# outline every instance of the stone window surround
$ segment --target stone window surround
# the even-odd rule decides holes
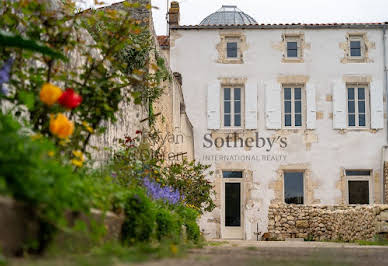
[[[243,56],[244,52],[247,51],[248,46],[247,44],[246,37],[241,30],[237,30],[239,31],[220,31],[220,41],[217,45],[216,48],[218,52],[218,56],[217,63],[226,64],[242,64],[244,63]],[[232,39],[233,41],[237,41],[238,54],[237,58],[228,58],[227,55],[227,45],[228,39]]]
[[[346,115],[347,122],[346,120],[347,129],[350,130],[370,130],[370,123],[371,119],[370,114],[370,95],[369,84],[360,82],[362,83],[346,83],[346,111],[347,117]],[[352,87],[356,88],[355,89],[355,90],[359,87],[364,87],[365,91],[365,119],[366,121],[365,126],[359,126],[357,125],[353,126],[349,126],[348,107],[348,98],[347,94],[348,92],[348,88]],[[355,98],[357,93],[357,98],[358,100],[358,93],[355,92]],[[359,102],[355,102],[355,108],[358,103]],[[354,114],[358,117],[358,112]],[[358,106],[357,109],[358,111]],[[357,118],[356,121],[358,120]]]
[[[361,132],[368,131],[371,133],[376,133],[376,130],[370,128],[371,115],[370,108],[370,85],[372,81],[372,76],[368,75],[344,75],[343,74],[342,79],[345,84],[345,88],[347,88],[348,84],[351,85],[355,86],[355,85],[359,86],[360,85],[367,86],[367,92],[366,94],[368,98],[367,115],[367,123],[370,123],[365,127],[347,127],[338,131],[342,134],[344,134],[348,132],[360,131]],[[346,97],[346,102],[347,100],[347,96]],[[346,122],[347,124],[347,119]],[[347,95],[347,91],[346,94]]]
[[[282,63],[303,63],[304,61],[304,49],[308,46],[310,46],[305,43],[305,40],[304,33],[300,32],[296,33],[283,33],[282,36],[282,41],[281,43],[283,52],[282,59]],[[287,57],[287,42],[289,41],[293,41],[297,42],[298,46],[298,57]]]
[[[284,204],[288,204],[286,203],[285,202],[285,181],[284,183],[285,173],[288,172],[299,172],[303,173],[303,204],[297,204],[300,205],[305,205],[306,193],[306,179],[305,177],[306,173],[306,169],[284,169],[286,170],[282,170],[282,174],[283,190],[282,197],[283,195],[282,201]]]
[[[277,172],[277,177],[270,183],[269,188],[274,190],[274,195],[276,196],[272,199],[271,204],[278,203],[285,204],[284,193],[284,172],[290,171],[289,172],[293,171],[304,172],[304,205],[315,204],[321,201],[314,199],[314,190],[318,184],[312,180],[312,172],[308,163],[300,163],[298,164],[294,164],[282,165],[278,168]]]
[[[348,32],[345,37],[345,42],[340,43],[340,47],[344,52],[344,56],[341,60],[341,63],[373,63],[373,60],[369,58],[369,52],[371,49],[375,49],[375,42],[370,42],[367,37],[367,33],[365,32]],[[350,42],[352,38],[356,38],[361,39],[361,57],[354,57],[350,56]]]
[[[245,128],[245,85],[247,81],[247,77],[219,77],[218,79],[220,82],[221,89],[220,98],[220,103],[221,101],[220,108],[221,108],[220,113],[220,120],[221,126],[219,129],[215,130],[211,130],[213,134],[212,133],[212,137],[213,139],[213,135],[221,134],[226,136],[227,135],[235,132],[239,134],[249,132]],[[226,87],[241,87],[242,89],[241,100],[241,109],[242,113],[241,122],[241,127],[223,127],[223,88],[225,88]]]
[[[374,199],[373,194],[374,196],[373,183],[371,177],[373,177],[374,176],[373,171],[372,169],[352,169],[346,168],[348,169],[342,169],[343,173],[343,175],[345,178],[345,204],[350,205],[349,202],[349,181],[368,181],[369,191],[369,204],[367,205],[370,205],[374,203]],[[346,170],[357,170],[355,171],[364,170],[368,170],[370,171],[370,175],[368,176],[347,176],[346,174]]]

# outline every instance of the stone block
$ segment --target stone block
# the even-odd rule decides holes
[[[308,221],[306,220],[297,220],[296,223],[296,227],[299,228],[308,228],[309,226]]]
[[[377,226],[376,228],[378,233],[388,233],[388,223],[386,222],[379,222],[378,221]]]
[[[377,216],[378,220],[383,221],[388,221],[388,211],[383,211],[383,213],[382,211],[378,217]]]

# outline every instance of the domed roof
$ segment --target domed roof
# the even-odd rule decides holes
[[[219,10],[203,19],[200,25],[244,25],[257,24],[257,22],[250,16],[243,12],[235,6],[229,5],[223,5]]]

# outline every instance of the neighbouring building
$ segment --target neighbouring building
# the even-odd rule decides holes
[[[178,3],[173,1],[169,13],[169,36],[159,37],[162,48],[169,59],[171,69],[181,74],[183,91],[188,116],[193,125],[195,158],[205,164],[211,164],[215,174],[211,177],[216,191],[216,210],[201,217],[201,228],[207,238],[226,238],[253,239],[268,231],[282,239],[286,237],[305,237],[315,232],[307,228],[318,227],[322,236],[327,231],[334,231],[330,221],[314,224],[311,217],[330,215],[338,222],[360,224],[360,230],[353,230],[348,226],[345,233],[337,231],[326,238],[340,238],[349,231],[361,231],[351,238],[370,238],[374,234],[388,229],[376,229],[371,224],[385,219],[375,217],[386,207],[379,209],[375,204],[383,204],[387,194],[384,163],[387,159],[387,110],[387,56],[386,23],[278,24],[260,24],[235,6],[225,6],[207,17],[198,25],[183,26],[179,24],[180,12]],[[371,212],[371,219],[361,216]],[[349,215],[355,211],[360,216]],[[366,237],[362,231],[369,231]]]
[[[170,164],[180,162],[185,159],[190,160],[194,160],[193,131],[192,125],[186,113],[182,89],[182,80],[179,73],[173,73],[170,69],[168,61],[168,54],[165,53],[165,47],[159,41],[154,30],[151,11],[146,8],[146,4],[150,4],[150,0],[126,0],[129,2],[137,2],[141,3],[140,8],[130,8],[131,15],[145,25],[149,31],[153,42],[153,47],[148,55],[149,63],[148,71],[152,74],[155,70],[153,65],[155,65],[158,57],[164,58],[164,65],[169,73],[170,78],[161,82],[160,86],[163,90],[162,96],[153,103],[153,113],[156,115],[155,120],[154,127],[159,133],[159,140],[152,140],[156,147],[160,147],[161,155],[165,160],[166,164]],[[136,104],[133,102],[122,101],[118,112],[116,115],[117,121],[113,123],[111,122],[105,122],[106,130],[104,134],[92,137],[90,142],[95,149],[91,150],[94,160],[100,162],[106,162],[111,156],[113,151],[121,147],[119,140],[128,136],[134,138],[138,130],[146,133],[149,129],[149,106],[146,104]],[[128,8],[123,3],[127,1],[123,1],[111,5],[100,8],[100,10],[127,10]],[[72,59],[72,63],[76,65],[81,65],[83,58],[78,55],[73,55]],[[83,39],[93,43],[92,37],[85,31]],[[111,150],[103,149],[108,146]]]

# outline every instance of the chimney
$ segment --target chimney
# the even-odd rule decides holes
[[[177,26],[179,25],[180,15],[180,10],[179,3],[177,1],[173,1],[172,3],[171,1],[171,6],[169,10],[169,23],[170,27],[173,26]]]

